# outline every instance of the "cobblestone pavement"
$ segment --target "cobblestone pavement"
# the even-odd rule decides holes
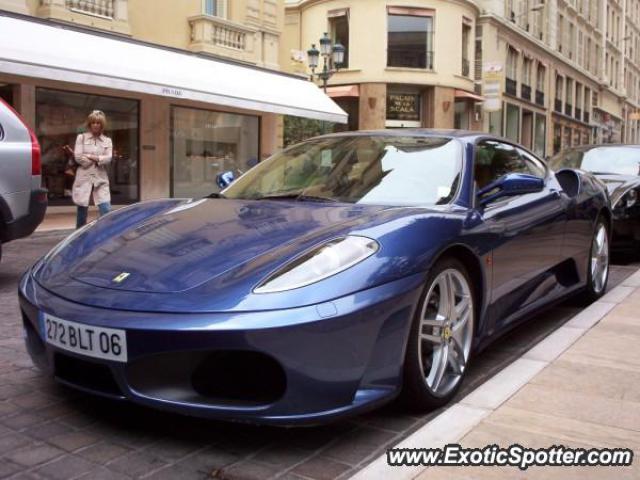
[[[42,375],[33,367],[23,346],[21,322],[18,311],[16,289],[21,273],[61,238],[60,234],[46,234],[5,245],[0,270],[0,478],[107,479],[149,478],[154,479],[268,479],[323,479],[346,478],[431,419],[438,411],[420,416],[410,415],[393,405],[373,413],[322,427],[293,429],[257,427],[201,420],[144,409],[131,405],[101,400],[60,386]],[[464,395],[501,369],[576,313],[580,307],[570,302],[566,302],[530,321],[477,357],[460,395]],[[612,268],[612,284],[616,284],[637,269],[639,265],[630,263]]]

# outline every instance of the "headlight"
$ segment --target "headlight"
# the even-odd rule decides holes
[[[255,289],[254,293],[270,293],[290,290],[312,284],[345,270],[374,254],[379,250],[379,245],[376,241],[366,237],[358,236],[349,236],[333,240],[304,254],[281,269],[270,277]]]
[[[635,190],[629,190],[624,196],[624,205],[628,208],[633,206],[637,202],[638,196],[638,192]]]
[[[66,237],[53,248],[44,256],[43,261],[45,263],[49,261],[58,253],[83,233],[90,228],[95,224],[97,220],[95,220],[76,230]]]

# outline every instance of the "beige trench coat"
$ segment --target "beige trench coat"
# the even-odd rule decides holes
[[[82,133],[77,138],[74,152],[76,161],[78,164],[75,180],[73,185],[72,198],[74,203],[79,206],[88,206],[92,191],[95,206],[96,205],[110,201],[109,179],[106,167],[112,160],[112,140],[104,135],[95,138],[91,133]],[[86,155],[94,155],[98,156],[98,164],[89,159]]]

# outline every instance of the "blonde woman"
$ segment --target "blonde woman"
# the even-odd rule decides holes
[[[77,228],[86,224],[90,199],[93,192],[94,204],[98,206],[100,216],[104,215],[110,211],[110,191],[108,174],[105,167],[112,161],[112,142],[110,138],[104,135],[106,124],[106,118],[103,112],[95,109],[88,117],[86,122],[87,132],[78,135],[75,146],[74,157],[79,166],[76,173],[72,194],[73,201],[77,206]]]

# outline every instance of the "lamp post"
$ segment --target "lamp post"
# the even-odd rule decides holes
[[[341,68],[344,61],[345,51],[345,47],[337,41],[333,46],[331,40],[326,32],[319,41],[320,47],[319,51],[314,43],[307,52],[309,66],[312,72],[310,76],[312,82],[316,77],[322,81],[323,88],[326,94],[328,80]],[[322,56],[323,60],[322,70],[316,74],[316,69],[318,68],[320,56]],[[329,57],[332,57],[333,63],[333,67],[329,63]]]
[[[526,11],[521,13],[517,15],[512,15],[510,20],[514,22],[518,19],[524,16],[529,15],[529,13],[534,12],[538,12],[544,10],[545,6],[544,2],[539,4],[534,5]]]

